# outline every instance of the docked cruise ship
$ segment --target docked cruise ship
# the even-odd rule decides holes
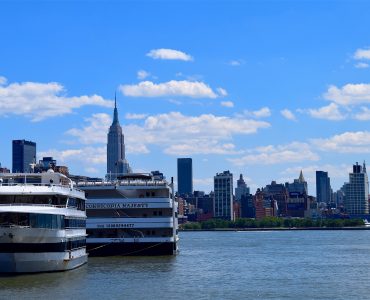
[[[86,243],[86,221],[85,198],[84,192],[75,188],[72,181],[64,175],[50,171],[43,173],[17,173],[0,174],[0,273],[26,273],[60,271],[73,269],[82,265],[87,262]]]
[[[87,250],[90,256],[130,255],[134,256],[145,255],[172,255],[177,253],[178,232],[177,211],[177,203],[173,196],[173,185],[168,184],[163,178],[157,178],[152,174],[132,174],[117,175],[115,180],[110,180],[98,182],[78,182],[78,187],[85,191],[87,200],[86,206],[87,210]]]

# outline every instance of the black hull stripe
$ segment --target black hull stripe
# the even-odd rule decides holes
[[[67,241],[62,243],[0,243],[0,253],[32,253],[53,252],[63,252],[71,249],[70,245]]]
[[[169,255],[173,255],[176,248],[176,243],[172,242],[167,242],[163,243],[113,243],[109,244],[93,243],[87,243],[87,251],[91,257],[98,256],[146,256]]]

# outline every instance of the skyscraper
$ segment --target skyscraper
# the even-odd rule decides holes
[[[214,191],[215,205],[214,209],[215,209],[214,217],[232,220],[234,219],[233,206],[233,174],[228,171],[224,171],[223,173],[217,173],[214,177]]]
[[[34,164],[36,161],[36,143],[31,141],[21,140],[12,140],[12,173],[27,173],[32,171],[31,164]]]
[[[180,195],[187,194],[189,195],[193,193],[193,181],[192,162],[192,158],[178,158],[177,161],[177,170],[178,188],[178,192]]]
[[[345,191],[344,204],[346,212],[350,215],[361,215],[369,213],[368,196],[369,192],[369,188],[368,177],[366,171],[366,166],[364,161],[363,167],[357,163],[353,167],[353,172],[349,174],[349,183],[345,184]]]
[[[321,202],[330,203],[331,201],[331,193],[330,178],[328,177],[328,173],[323,171],[316,171],[316,194],[317,202]]]
[[[110,179],[116,179],[118,174],[126,174],[131,172],[130,167],[125,157],[125,151],[124,136],[122,133],[122,129],[119,122],[118,117],[118,112],[116,102],[116,96],[115,98],[115,103],[113,120],[112,124],[109,129],[108,135],[107,152],[107,174]]]
[[[235,189],[235,199],[238,201],[240,201],[243,195],[248,195],[250,194],[250,190],[246,183],[245,182],[242,174],[240,174],[240,178],[237,181],[237,186]]]

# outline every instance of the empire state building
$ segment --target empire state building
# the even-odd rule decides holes
[[[118,112],[116,102],[116,96],[115,99],[115,103],[113,120],[112,124],[109,129],[108,135],[107,152],[107,175],[112,179],[116,179],[118,174],[124,174],[131,173],[130,167],[125,157],[125,151],[124,136],[118,118]]]

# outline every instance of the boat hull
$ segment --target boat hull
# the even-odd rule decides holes
[[[81,266],[87,262],[87,254],[76,254],[74,250],[71,254],[62,252],[60,253],[49,252],[37,253],[0,253],[0,273],[33,273],[44,272],[65,271],[69,270],[74,269]]]
[[[87,243],[87,251],[90,257],[107,256],[152,256],[169,255],[173,255],[178,252],[177,248],[177,244],[174,242],[157,243],[153,242],[132,243],[128,242],[117,242],[119,243],[113,242],[115,243]]]

